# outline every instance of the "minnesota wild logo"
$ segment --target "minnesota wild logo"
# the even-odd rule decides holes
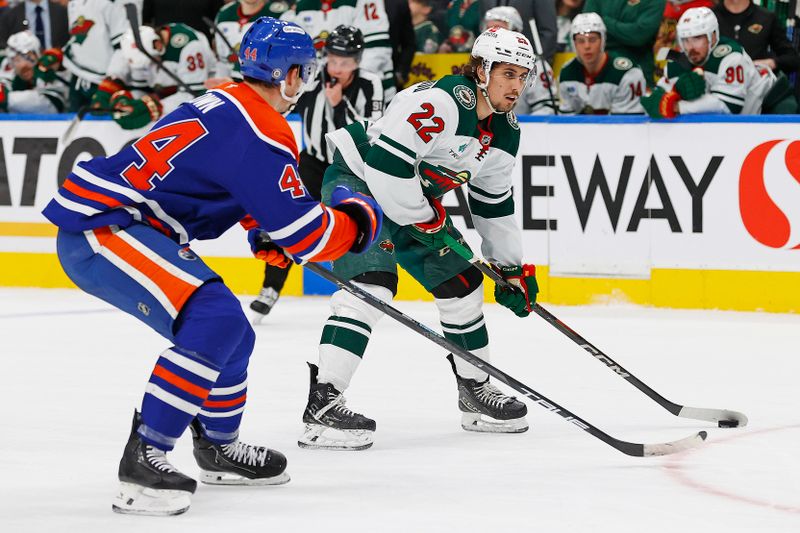
[[[379,243],[379,247],[386,252],[390,254],[394,253],[395,246],[390,240],[386,239],[387,240],[384,240]]]
[[[465,170],[459,171],[453,170],[440,165],[434,165],[421,161],[418,167],[420,179],[427,192],[437,197],[468,182],[471,177],[470,172]]]
[[[69,34],[74,37],[77,44],[82,44],[85,40],[90,30],[94,25],[94,21],[86,19],[80,15],[69,30]]]

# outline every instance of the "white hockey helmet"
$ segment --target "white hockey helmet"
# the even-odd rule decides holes
[[[489,82],[490,73],[494,63],[507,63],[520,66],[530,71],[527,78],[529,82],[535,77],[536,72],[535,61],[536,57],[528,39],[521,33],[497,27],[486,30],[477,37],[472,47],[471,56],[482,60],[482,66],[486,75],[486,82],[482,84],[478,83],[479,88],[485,89]]]
[[[38,57],[41,52],[41,45],[39,40],[30,30],[26,30],[14,34],[9,37],[7,41],[7,55],[10,59],[20,54],[24,56],[33,53]]]
[[[124,33],[120,43],[120,47],[125,58],[132,69],[142,69],[151,66],[151,60],[138,49],[131,28]],[[159,57],[163,54],[165,47],[161,45],[160,49],[156,47],[156,42],[163,42],[161,36],[151,26],[140,26],[139,30],[143,46],[145,47],[145,51],[154,57]]]
[[[570,31],[570,39],[574,41],[575,36],[580,34],[597,33],[601,36],[601,48],[605,51],[606,35],[607,31],[604,22],[599,14],[592,12],[577,14],[572,21]]]
[[[486,29],[489,21],[499,20],[507,23],[510,31],[523,32],[523,21],[517,9],[510,6],[497,6],[486,11],[483,21],[483,28]]]
[[[708,39],[709,47],[707,57],[719,41],[719,24],[715,15],[712,10],[706,7],[690,8],[682,14],[678,22],[676,28],[676,36],[681,49],[685,52],[683,41],[686,38],[705,35]]]

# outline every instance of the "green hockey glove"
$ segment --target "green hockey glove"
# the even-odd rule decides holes
[[[696,71],[692,71],[681,74],[678,78],[674,86],[674,91],[678,93],[683,100],[694,100],[704,95],[706,88],[705,80],[702,74]]]
[[[42,55],[38,60],[34,72],[34,77],[42,80],[47,83],[54,82],[57,78],[57,71],[61,69],[63,58],[63,54],[61,50],[57,48],[51,48],[44,51]]]
[[[516,289],[514,290],[496,284],[494,293],[496,302],[506,307],[520,317],[525,317],[529,315],[536,301],[536,297],[539,290],[535,275],[535,266],[530,264],[509,266],[496,266],[497,270],[504,279]]]
[[[667,93],[662,87],[656,87],[650,94],[640,97],[640,101],[648,115],[652,118],[673,118],[677,115],[676,110],[676,104],[682,98],[675,92],[671,92]]]
[[[111,97],[110,104],[113,110],[113,119],[124,129],[132,130],[141,128],[156,120],[161,117],[163,109],[161,102],[156,96],[146,95],[139,99],[134,99],[128,91],[119,91]]]
[[[438,251],[448,246],[444,241],[445,236],[452,226],[452,222],[449,216],[439,200],[435,198],[430,198],[429,201],[434,211],[434,217],[431,221],[413,224],[409,226],[411,236],[430,249]]]

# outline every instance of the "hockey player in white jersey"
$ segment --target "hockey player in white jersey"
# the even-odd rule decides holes
[[[69,0],[68,9],[70,39],[64,47],[64,66],[73,76],[69,99],[71,111],[77,111],[82,107],[90,104],[91,98],[97,87],[104,79],[114,50],[118,48],[121,39],[125,31],[130,28],[124,7],[124,3],[134,3],[140,14],[142,0]]]
[[[538,67],[545,66],[538,74],[538,81],[528,84],[526,91],[521,95],[514,111],[518,115],[524,114],[529,115],[550,115],[554,114],[558,104],[558,89],[553,71],[548,62],[539,57]],[[523,22],[519,12],[512,6],[498,6],[486,11],[483,21],[483,30],[498,27],[521,33],[523,32]]]
[[[244,34],[257,19],[263,16],[278,18],[289,8],[290,3],[285,0],[236,0],[223,6],[218,13],[215,20],[216,30],[214,37],[214,44],[219,60],[215,77],[207,85],[211,88],[229,79],[240,81],[242,77],[239,69],[238,54],[241,41]]]
[[[678,42],[690,65],[680,61],[668,61],[662,78],[650,95],[642,97],[642,103],[650,116],[654,118],[672,118],[681,114],[706,113],[739,114],[759,114],[765,97],[775,83],[776,76],[766,66],[756,66],[738,42],[720,36],[718,21],[712,10],[705,7],[688,9],[680,18],[676,28]]]
[[[365,41],[365,48],[361,63],[362,69],[380,74],[382,78],[385,98],[387,102],[393,97],[396,91],[392,58],[392,44],[389,38],[389,22],[386,12],[384,0],[298,0],[293,8],[284,13],[281,18],[298,24],[315,39],[315,46],[321,50],[329,33],[339,25],[351,25],[361,30]]]
[[[476,38],[466,75],[451,75],[435,81],[421,83],[400,91],[381,119],[365,129],[364,123],[356,122],[327,136],[335,150],[333,163],[326,172],[321,193],[326,199],[336,185],[347,184],[363,192],[370,191],[385,210],[384,227],[374,246],[359,258],[349,253],[333,263],[335,272],[387,302],[397,293],[397,264],[402,266],[434,296],[445,337],[485,360],[489,360],[488,335],[482,311],[483,299],[482,273],[447,247],[445,236],[462,239],[438,199],[448,191],[469,183],[469,208],[482,241],[482,254],[503,265],[501,274],[520,288],[519,292],[495,288],[495,299],[519,316],[528,316],[538,291],[534,266],[524,264],[520,229],[515,221],[511,179],[521,134],[513,109],[526,85],[535,77],[534,53],[528,40],[520,33],[494,27]],[[299,441],[300,447],[355,450],[371,447],[376,422],[347,408],[343,395],[365,352],[372,331],[383,314],[342,289],[331,297],[331,314],[321,334],[318,365],[311,365],[311,384],[308,404],[303,415],[305,430]],[[463,428],[470,431],[517,433],[528,430],[525,404],[495,388],[485,372],[451,356],[449,360],[455,373]]]
[[[171,23],[156,29],[146,26],[139,27],[142,43],[150,55],[161,60],[158,65],[137,48],[132,31],[127,29],[121,40],[121,47],[112,56],[107,75],[92,98],[92,108],[100,110],[112,110],[114,119],[125,129],[136,129],[144,126],[177,108],[181,104],[204,92],[204,82],[209,78],[215,59],[205,35],[181,23]],[[177,85],[175,80],[164,71],[167,70],[177,76],[191,91]]]
[[[64,112],[69,86],[66,72],[58,72],[64,56],[59,49],[49,49],[41,52],[39,39],[29,29],[11,35],[7,42],[6,54],[0,65],[0,111],[15,113],[47,114]]]
[[[631,59],[623,55],[605,50],[606,28],[602,19],[596,12],[578,14],[572,21],[571,36],[577,56],[565,64],[559,74],[560,112],[564,114],[645,114],[639,100],[647,87],[643,72]]]

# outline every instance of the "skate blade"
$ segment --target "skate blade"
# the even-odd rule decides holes
[[[200,479],[202,483],[213,485],[236,485],[257,486],[280,485],[288,483],[291,478],[285,471],[278,475],[265,478],[255,478],[253,479],[227,472],[218,472],[201,470]]]
[[[152,489],[131,483],[121,482],[118,493],[113,500],[112,509],[115,513],[154,516],[172,516],[184,513],[190,508],[190,493],[186,491]]]
[[[500,420],[478,413],[462,413],[462,419],[461,424],[463,429],[467,431],[493,433],[522,433],[530,429],[525,417],[508,420]]]
[[[249,314],[251,318],[251,323],[253,326],[257,326],[261,324],[264,319],[267,315],[251,310],[250,309]]]
[[[318,449],[348,451],[359,451],[367,449],[371,447],[373,443],[373,431],[365,430],[341,430],[320,425],[307,423],[303,434],[298,441],[298,446],[305,449]]]

